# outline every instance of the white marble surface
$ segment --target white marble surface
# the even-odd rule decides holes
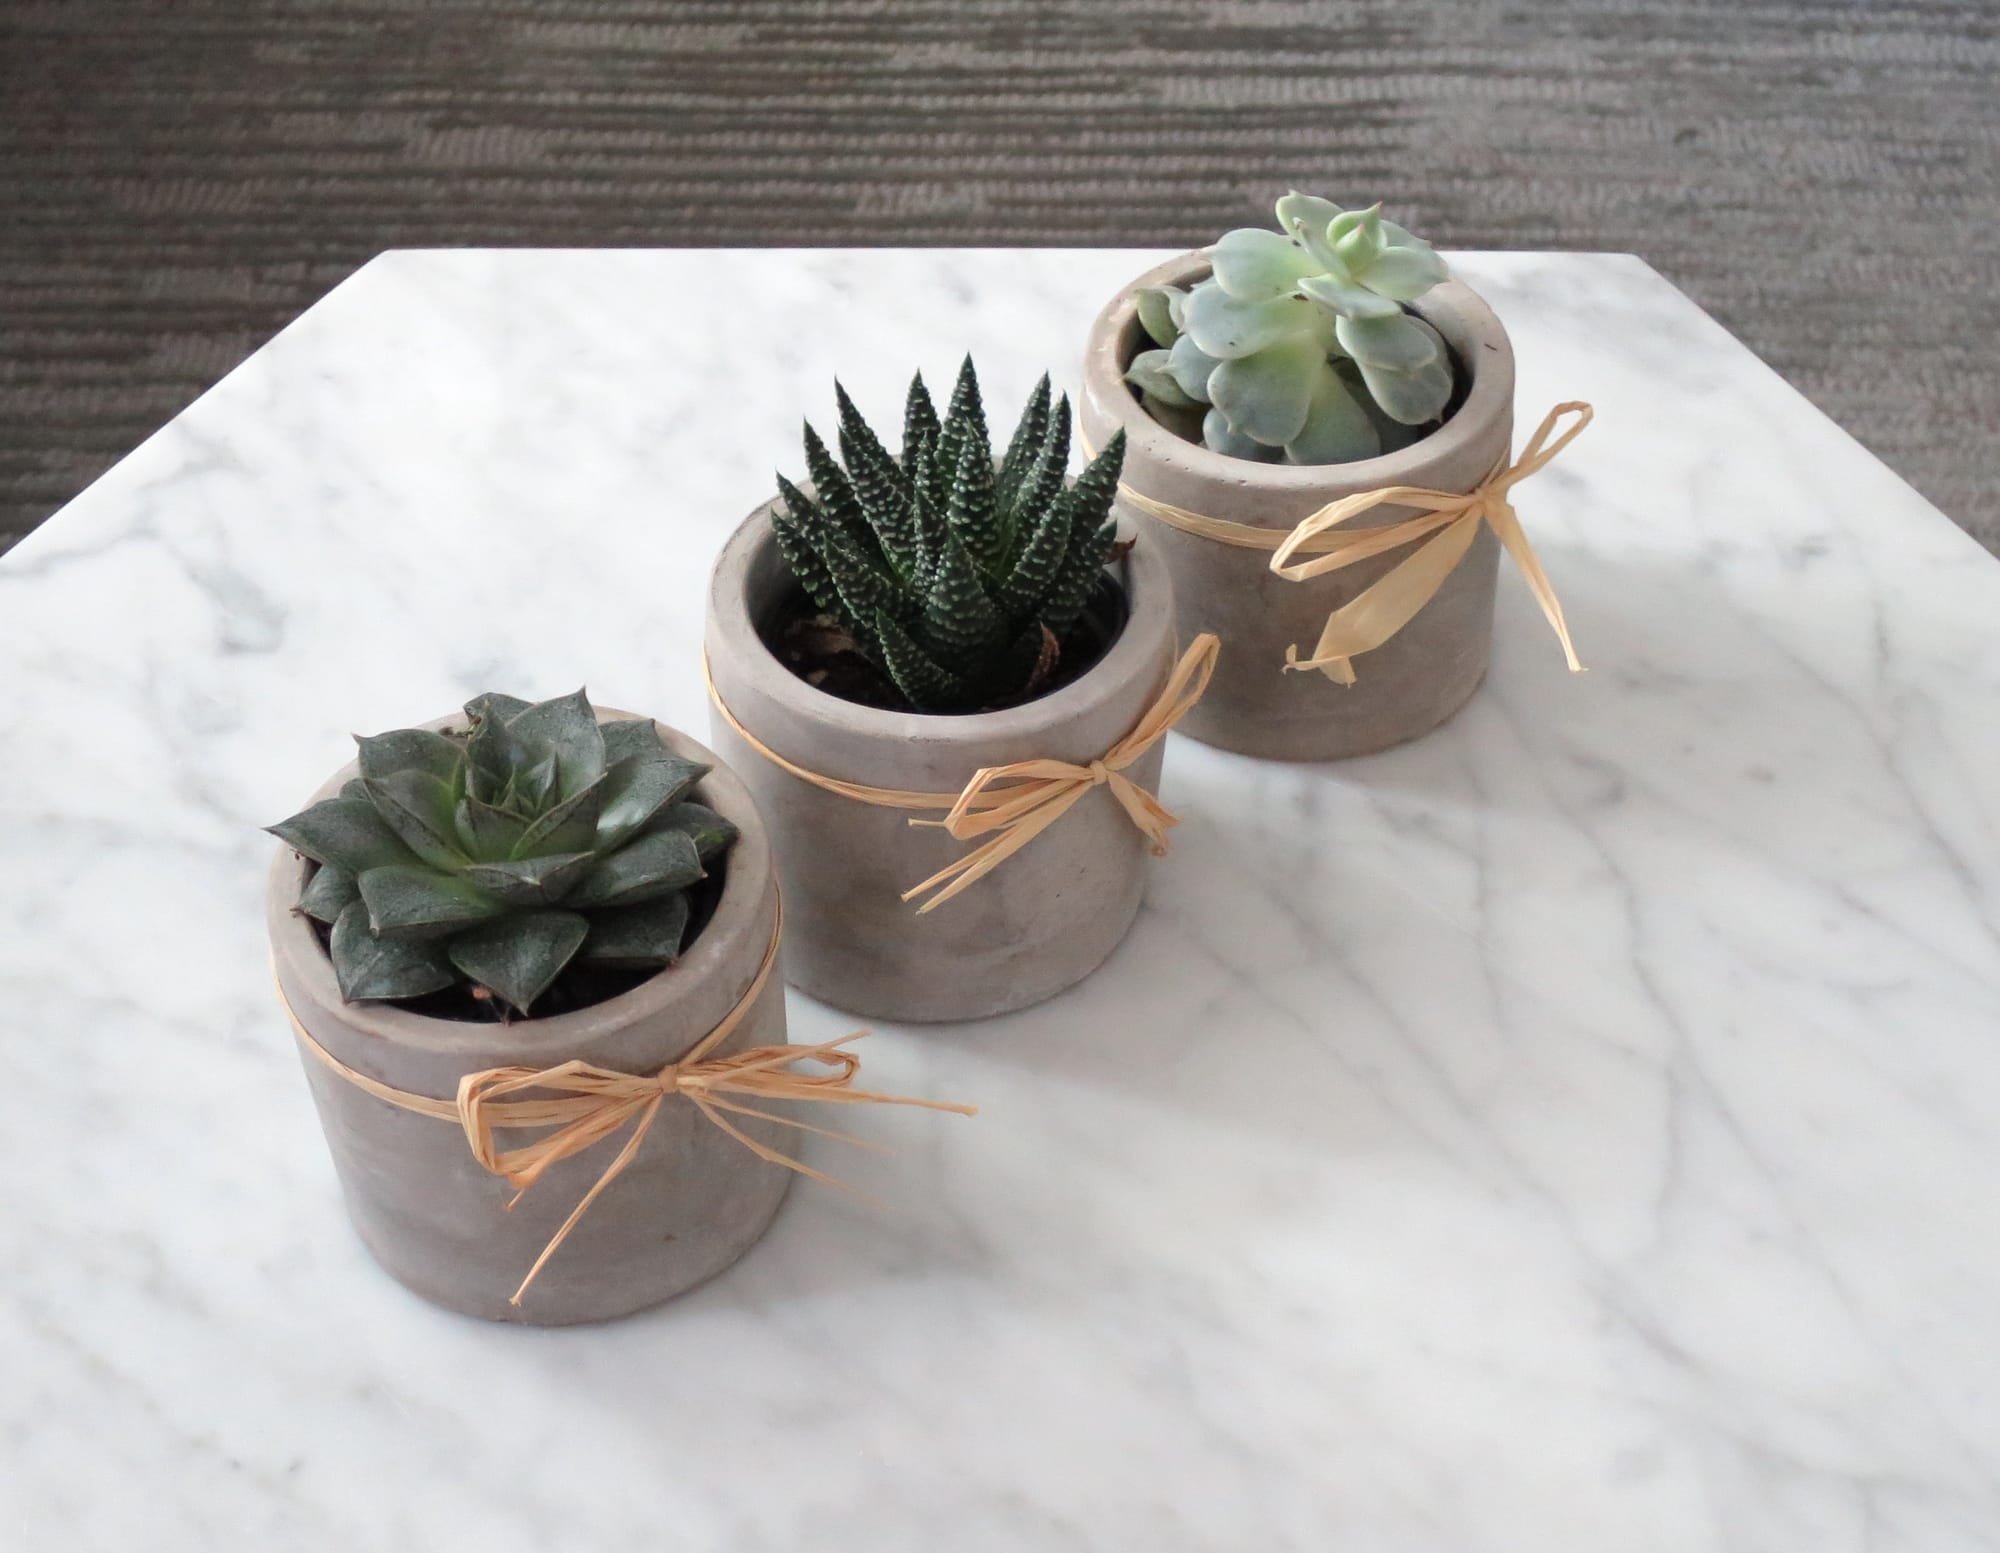
[[[0,1542],[10,1548],[723,1550],[1311,1550],[1959,1550],[2000,1545],[2000,568],[1643,264],[1626,256],[1462,256],[1518,339],[1524,427],[1558,398],[1594,400],[1598,422],[1521,500],[1592,673],[1572,679],[1521,586],[1505,580],[1492,679],[1455,724],[1413,747],[1335,768],[1266,767],[1175,741],[1165,795],[1186,819],[1133,937],[1097,978],[1042,1008],[973,1028],[880,1032],[864,1050],[881,1085],[980,1103],[977,1121],[898,1113],[855,1118],[898,1156],[815,1154],[893,1205],[886,1214],[804,1185],[752,1257],[696,1296],[611,1329],[499,1330],[430,1310],[376,1271],[351,1235],[264,965],[260,834],[344,758],[344,734],[424,719],[482,688],[593,694],[700,730],[700,590],[717,543],[797,455],[799,417],[829,417],[831,373],[892,419],[912,364],[944,377],[969,345],[1003,406],[1046,364],[1071,383],[1091,311],[1154,256],[1138,252],[500,253],[397,253],[369,265],[0,563],[0,982],[8,1067],[0,1086]],[[794,997],[794,1031],[829,1036],[845,1021]]]

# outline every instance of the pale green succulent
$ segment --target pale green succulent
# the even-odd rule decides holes
[[[1140,322],[1157,347],[1137,354],[1125,374],[1158,419],[1177,430],[1201,409],[1200,440],[1217,452],[1254,460],[1314,464],[1362,459],[1415,440],[1414,431],[1440,417],[1455,386],[1450,358],[1439,332],[1404,307],[1450,276],[1445,263],[1430,246],[1380,215],[1380,207],[1346,212],[1328,200],[1292,192],[1276,202],[1281,231],[1242,228],[1225,234],[1211,249],[1212,275],[1192,288],[1149,288],[1137,297]]]

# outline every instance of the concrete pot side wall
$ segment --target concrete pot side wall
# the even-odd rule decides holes
[[[912,1021],[966,1020],[1023,1008],[1066,988],[1103,963],[1137,915],[1150,858],[1145,840],[1107,789],[1089,792],[1052,827],[963,893],[923,916],[900,894],[970,850],[938,827],[911,827],[908,813],[830,793],[771,764],[712,712],[712,740],[750,788],[772,831],[790,914],[783,964],[790,984],[825,1002],[865,1017]],[[705,647],[717,692],[744,726],[772,750],[808,770],[868,786],[956,794],[979,769],[1042,756],[1087,764],[1131,730],[1163,687],[1175,657],[1169,577],[1152,536],[1146,534],[1121,565],[1129,618],[1103,659],[1075,681],[1037,700],[998,712],[956,716],[890,712],[856,705],[808,685],[774,657],[759,633],[795,586],[771,532],[769,504],[752,513],[725,547],[712,574]],[[1157,792],[1164,745],[1157,745],[1127,774]]]
[[[1345,688],[1320,674],[1283,671],[1287,644],[1311,651],[1328,615],[1410,554],[1406,548],[1306,582],[1287,582],[1269,572],[1270,553],[1234,547],[1182,532],[1128,508],[1130,520],[1162,550],[1172,574],[1181,633],[1215,632],[1224,646],[1210,690],[1180,729],[1203,742],[1249,755],[1286,760],[1326,760],[1369,753],[1415,738],[1445,721],[1468,700],[1486,671],[1500,546],[1485,528],[1433,599],[1390,642],[1354,661],[1358,684]],[[1190,252],[1147,272],[1112,300],[1095,322],[1087,341],[1080,413],[1091,446],[1100,447],[1121,427],[1128,436],[1123,480],[1146,496],[1213,517],[1283,532],[1329,501],[1395,484],[1468,491],[1511,449],[1515,359],[1505,331],[1486,303],[1458,281],[1435,287],[1416,308],[1449,342],[1473,379],[1465,401],[1441,428],[1414,446],[1373,459],[1323,466],[1266,465],[1225,456],[1182,438],[1151,418],[1122,378],[1143,337],[1133,298],[1142,286],[1194,284],[1210,273],[1206,256]],[[1355,521],[1357,526],[1374,526],[1411,516],[1409,508],[1383,507]]]
[[[477,1165],[459,1128],[372,1097],[300,1050],[352,1222],[377,1260],[404,1285],[441,1306],[494,1321],[562,1325],[610,1319],[659,1303],[717,1274],[744,1254],[770,1225],[794,1172],[761,1160],[683,1101],[663,1104],[636,1158],[587,1213],[515,1308],[507,1302],[536,1257],[626,1140],[623,1133],[556,1165],[508,1212],[513,1187]],[[449,1099],[465,1073],[505,1065],[548,1067],[572,1058],[632,1073],[655,1071],[680,1057],[723,1019],[752,984],[777,918],[778,884],[767,834],[746,787],[701,744],[662,726],[661,740],[674,754],[716,766],[695,794],[738,827],[717,909],[677,964],[626,993],[586,1009],[505,1026],[427,1018],[390,1003],[343,1003],[327,956],[310,925],[292,911],[308,866],[283,849],[268,876],[267,919],[280,986],[305,1029],[340,1062],[399,1089]],[[783,986],[774,976],[718,1053],[786,1041]],[[788,1148],[783,1129],[735,1118],[762,1141]],[[355,772],[350,764],[314,796],[329,797]],[[600,721],[628,715],[600,708]]]

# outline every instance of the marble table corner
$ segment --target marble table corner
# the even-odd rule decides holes
[[[1163,797],[1184,819],[1133,935],[1100,974],[1049,1004],[977,1027],[880,1029],[863,1048],[873,1083],[981,1106],[978,1119],[863,1113],[854,1127],[892,1154],[812,1152],[883,1206],[803,1184],[750,1258],[696,1294],[623,1324],[554,1332],[493,1328],[426,1307],[376,1270],[351,1234],[267,974],[258,899],[273,820],[342,760],[345,735],[431,717],[484,688],[594,696],[704,729],[697,646],[708,562],[844,381],[867,410],[892,416],[912,366],[942,380],[970,348],[995,408],[1018,402],[1045,367],[1073,391],[1088,318],[1151,252],[836,251],[390,252],[360,270],[0,562],[0,994],[8,1011],[0,1120],[10,1166],[0,1245],[0,1543],[24,1549],[200,1550],[258,1539],[295,1549],[1159,1550],[1666,1550],[1951,1553],[2000,1544],[2000,566],[1638,258],[1601,254],[1457,254],[1517,340],[1523,426],[1561,399],[1592,401],[1596,424],[1517,496],[1590,671],[1571,677],[1518,578],[1504,579],[1490,678],[1461,716],[1424,741],[1341,766],[1265,766],[1174,739]],[[848,1021],[793,994],[795,1036],[831,1037]]]

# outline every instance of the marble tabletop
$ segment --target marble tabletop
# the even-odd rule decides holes
[[[797,461],[800,417],[830,420],[832,375],[891,418],[913,365],[944,381],[969,346],[996,407],[1016,404],[1044,366],[1072,387],[1092,311],[1157,254],[1137,252],[488,252],[391,253],[369,264],[0,562],[0,992],[8,1012],[0,1111],[0,1542],[14,1549],[563,1550],[1451,1550],[1963,1550],[2000,1542],[2000,567],[1642,262],[1624,255],[1459,255],[1517,339],[1523,428],[1559,399],[1594,401],[1598,421],[1519,501],[1591,672],[1572,678],[1518,577],[1504,576],[1491,678],[1454,723],[1408,748],[1338,766],[1284,768],[1172,742],[1163,795],[1184,821],[1132,937],[1094,979],[1037,1009],[977,1026],[881,1030],[863,1046],[871,1083],[980,1105],[978,1119],[864,1111],[851,1124],[896,1152],[811,1151],[885,1206],[802,1184],[763,1245],[713,1285],[645,1316],[598,1329],[503,1330],[430,1309],[377,1271],[351,1234],[265,963],[261,834],[345,758],[346,736],[435,716],[488,686],[537,697],[573,689],[703,731],[697,652],[704,576],[723,536]],[[830,1037],[850,1022],[793,994],[795,1037]]]

